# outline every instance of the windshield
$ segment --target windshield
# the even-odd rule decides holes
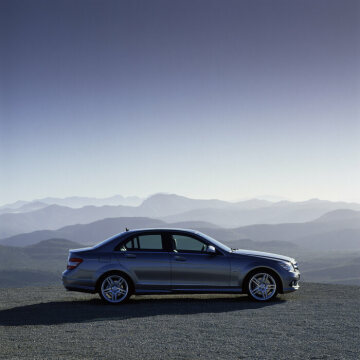
[[[211,242],[218,247],[223,250],[229,252],[231,252],[231,248],[225,245],[217,240],[216,240],[209,236],[200,232],[198,232],[202,237]]]

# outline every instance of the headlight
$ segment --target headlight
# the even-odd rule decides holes
[[[288,262],[282,262],[278,264],[280,265],[280,266],[287,271],[294,271],[294,267],[293,267],[292,263]]]

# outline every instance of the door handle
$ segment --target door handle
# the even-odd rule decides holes
[[[125,254],[125,257],[128,258],[136,258],[136,255],[134,254]]]
[[[176,256],[173,258],[177,261],[186,261],[186,258],[181,256]]]

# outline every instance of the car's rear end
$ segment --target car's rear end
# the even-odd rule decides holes
[[[67,267],[62,276],[63,285],[67,290],[89,292],[95,292],[95,283],[96,279],[94,279],[93,275],[96,270],[97,262],[97,257],[94,253],[93,248],[86,248],[82,249],[73,249],[69,250],[69,254],[68,258]]]

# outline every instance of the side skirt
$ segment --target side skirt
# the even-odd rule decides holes
[[[201,288],[173,288],[175,289],[167,290],[144,289],[135,289],[135,295],[157,294],[213,294],[241,294],[243,293],[242,288],[205,288],[207,289]]]

